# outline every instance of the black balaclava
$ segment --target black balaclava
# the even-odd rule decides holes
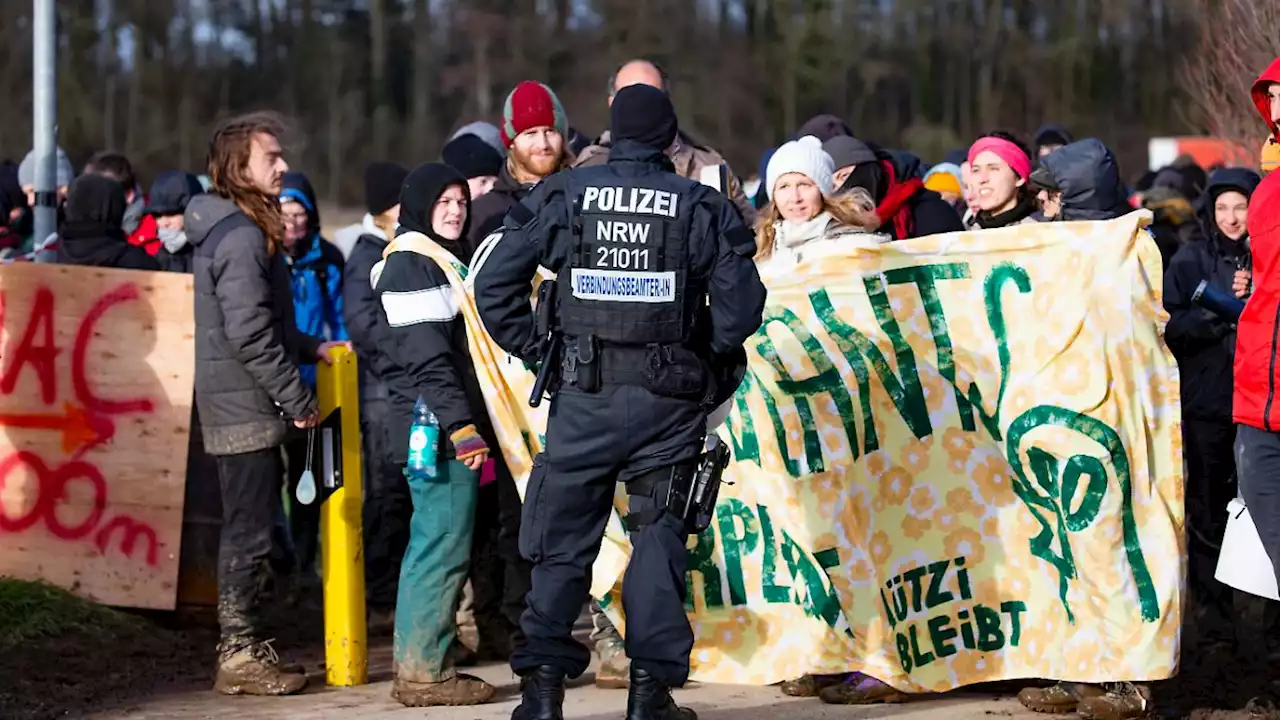
[[[123,186],[115,180],[105,176],[93,174],[86,174],[75,180],[70,187],[65,212],[65,225],[100,227],[105,232],[113,230],[122,233],[122,220],[127,205]]]
[[[678,132],[677,116],[669,97],[662,91],[647,85],[638,84],[622,88],[615,94],[610,110],[611,134],[613,142],[629,140],[664,151],[674,143]]]
[[[470,196],[467,181],[457,170],[443,163],[427,163],[413,170],[406,179],[402,187],[400,198],[399,234],[410,232],[422,233],[450,251],[463,262],[469,264],[470,258],[464,250],[471,221]],[[432,227],[433,210],[439,197],[452,185],[459,185],[468,203],[468,211],[462,227],[461,236],[456,240],[449,240],[437,234]]]

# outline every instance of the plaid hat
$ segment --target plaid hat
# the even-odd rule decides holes
[[[532,128],[545,126],[554,127],[563,137],[568,138],[568,125],[567,116],[562,105],[552,90],[543,84],[531,81],[523,81],[506,98],[503,109],[502,140],[509,148],[517,135]]]

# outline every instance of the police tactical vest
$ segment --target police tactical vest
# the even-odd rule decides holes
[[[606,166],[576,170],[567,174],[565,197],[570,209],[574,245],[566,272],[560,272],[560,327],[567,336],[593,335],[604,342],[623,345],[675,344],[686,340],[692,319],[688,307],[688,240],[699,186],[678,176],[657,174],[638,177],[623,176]]]

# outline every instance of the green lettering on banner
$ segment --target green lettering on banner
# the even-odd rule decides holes
[[[705,601],[708,609],[718,609],[724,607],[720,570],[715,560],[715,538],[713,528],[708,528],[697,536],[694,548],[688,551],[686,558],[687,565],[686,584],[687,588],[685,604],[687,610],[691,611],[695,610],[694,572],[702,576]]]
[[[776,372],[779,392],[793,400],[801,424],[805,457],[804,467],[790,458],[786,445],[786,428],[777,420],[775,429],[782,457],[789,473],[794,477],[823,472],[825,468],[822,446],[809,398],[823,394],[831,398],[841,418],[850,447],[857,459],[857,433],[849,391],[822,345],[792,310],[784,308],[769,309],[758,332],[757,352]],[[768,327],[775,323],[781,324],[789,330],[800,344],[814,367],[816,375],[802,380],[791,377],[776,347],[768,335]],[[761,388],[768,401],[772,399],[767,389]]]
[[[795,598],[809,616],[821,619],[834,629],[841,613],[839,597],[834,587],[828,587],[827,576],[824,570],[817,568],[809,560],[806,552],[783,530],[782,552],[796,586]],[[839,565],[838,552],[831,548],[836,557],[827,554],[826,558],[834,567]]]
[[[957,654],[957,648],[949,642],[958,636],[958,632],[950,626],[951,620],[949,615],[939,615],[930,619],[927,624],[931,643],[939,658],[944,658]]]
[[[996,340],[1000,379],[997,393],[992,412],[987,413],[980,389],[975,381],[966,392],[962,392],[955,377],[954,365],[951,366],[949,380],[955,389],[963,429],[969,433],[977,429],[972,414],[976,411],[984,426],[996,441],[1002,440],[1003,434],[999,427],[999,411],[1009,382],[1011,359],[1004,310],[1003,287],[1011,281],[1021,294],[1031,293],[1030,279],[1025,269],[1009,262],[994,267],[984,282],[984,295],[988,324]]]
[[[903,336],[893,313],[881,276],[873,275],[863,279],[878,322],[892,344],[898,371],[896,375],[879,348],[862,333],[839,318],[825,289],[819,289],[810,293],[810,301],[818,318],[853,370],[858,383],[864,418],[864,452],[869,453],[880,448],[871,409],[868,364],[869,362],[898,412],[916,438],[922,438],[932,433],[927,405],[917,371],[914,352]]]
[[[1137,589],[1142,619],[1152,623],[1160,617],[1160,608],[1152,579],[1143,554],[1133,509],[1132,482],[1128,457],[1120,436],[1111,428],[1095,418],[1061,407],[1041,405],[1027,410],[1008,426],[1007,459],[1014,473],[1013,489],[1042,527],[1041,532],[1030,541],[1031,553],[1056,567],[1060,577],[1060,599],[1070,622],[1075,622],[1067,598],[1069,582],[1078,576],[1070,546],[1069,533],[1084,530],[1096,519],[1108,486],[1105,468],[1099,459],[1079,453],[1068,459],[1061,484],[1058,477],[1059,459],[1038,447],[1029,447],[1026,453],[1031,470],[1044,494],[1039,493],[1029,481],[1023,466],[1020,446],[1026,434],[1041,427],[1059,427],[1081,434],[1104,448],[1116,473],[1121,493],[1121,517],[1124,545]],[[1070,504],[1082,476],[1089,476],[1081,506],[1073,511]],[[1055,538],[1061,547],[1061,553],[1055,554],[1053,548]]]
[[[730,605],[736,607],[748,604],[743,572],[742,557],[755,551],[759,544],[759,529],[755,515],[746,504],[735,498],[727,498],[719,502],[715,510],[720,532],[720,540],[725,563],[725,571],[728,581]],[[741,522],[741,532],[738,524],[735,520]]]
[[[979,649],[984,652],[990,652],[1001,649],[1004,645],[1005,640],[1001,625],[1001,613],[980,604],[974,607],[974,613],[978,633],[977,644]]]
[[[759,467],[761,463],[759,444],[752,415],[748,406],[747,399],[750,393],[761,388],[760,383],[754,372],[747,370],[733,400],[737,411],[726,420],[725,425],[729,435],[735,462],[752,461]],[[742,425],[739,433],[734,431],[734,415]]]
[[[791,602],[791,592],[788,586],[775,584],[774,579],[776,575],[777,557],[778,550],[771,520],[766,506],[758,505],[757,510],[761,528],[764,556],[762,564],[762,593],[766,601],[770,603],[780,603]]]

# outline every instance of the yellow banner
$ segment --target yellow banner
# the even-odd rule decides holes
[[[1145,213],[1105,223],[1048,224],[924,238],[869,248],[829,248],[784,276],[765,278],[770,293],[764,325],[747,344],[750,368],[723,433],[734,452],[712,528],[690,542],[688,610],[696,632],[692,678],[706,682],[769,684],[811,672],[860,670],[907,691],[942,691],[978,682],[1024,677],[1087,681],[1162,679],[1177,669],[1184,557],[1180,414],[1176,366],[1164,345],[1160,255],[1144,229]],[[546,415],[502,410],[526,403],[531,375],[504,357],[480,331],[473,305],[465,302],[473,352],[508,459],[523,481],[537,440],[513,446],[507,439],[537,438]],[[621,628],[619,581],[629,549],[616,517],[593,571],[594,591]]]

